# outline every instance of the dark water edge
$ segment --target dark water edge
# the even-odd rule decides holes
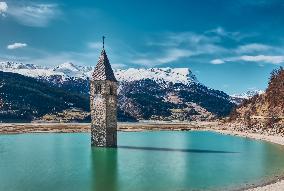
[[[244,191],[250,189],[258,188],[259,187],[263,187],[277,183],[283,180],[284,180],[284,173],[280,175],[276,175],[272,177],[267,177],[254,183],[248,183],[247,185],[243,186],[239,186],[238,188],[234,188],[228,191]]]

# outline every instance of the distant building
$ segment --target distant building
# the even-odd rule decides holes
[[[91,120],[92,118],[91,127],[91,140],[92,146],[103,147],[117,147],[117,90],[118,84],[110,64],[106,53],[104,48],[103,48],[97,64],[92,76],[90,88],[90,98]]]

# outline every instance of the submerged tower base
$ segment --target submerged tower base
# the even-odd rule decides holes
[[[97,127],[92,125],[91,130],[91,142],[92,146],[99,147],[117,147],[117,132],[116,130],[112,132],[107,132],[103,129],[97,128]]]

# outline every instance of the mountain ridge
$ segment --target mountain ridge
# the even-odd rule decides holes
[[[5,72],[9,72],[16,73],[31,77],[38,78],[49,78],[53,76],[60,76],[64,80],[68,80],[71,78],[89,79],[95,67],[86,66],[82,66],[76,65],[70,62],[67,62],[54,67],[42,67],[31,64],[26,64],[14,62],[0,62],[0,70]],[[126,69],[114,69],[115,77],[120,81],[133,81],[147,79],[152,79],[158,82],[163,83],[181,83],[188,84],[191,82],[198,82],[195,76],[194,76],[189,68],[153,68],[145,69],[141,68],[137,69],[132,68]]]
[[[160,68],[138,69],[131,68],[129,69],[119,69],[115,70],[116,77],[119,82],[118,99],[118,110],[122,120],[211,120],[223,116],[228,116],[235,104],[230,101],[230,96],[223,92],[209,88],[199,82],[189,68]],[[44,68],[31,65],[26,66],[22,64],[7,62],[0,64],[0,70],[7,72],[18,73],[22,75],[28,76],[41,82],[46,83],[55,88],[59,88],[72,94],[77,94],[89,97],[89,78],[94,67],[84,67],[75,65],[71,63],[65,63],[59,66],[51,68]]]

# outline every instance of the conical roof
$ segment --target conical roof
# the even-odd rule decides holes
[[[97,64],[94,71],[92,76],[93,78],[93,80],[102,80],[117,81],[115,77],[112,69],[110,64],[106,53],[104,49],[103,49],[100,56]]]

